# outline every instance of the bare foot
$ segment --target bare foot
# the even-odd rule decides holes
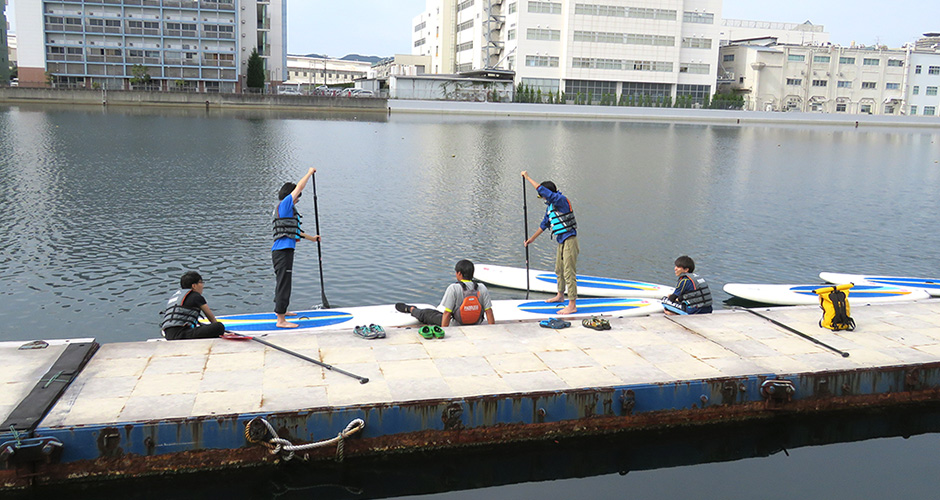
[[[558,315],[564,315],[576,313],[577,309],[575,306],[569,304],[569,305],[562,309],[557,312]]]
[[[286,311],[285,316],[297,316],[297,313],[291,312],[287,312]]]
[[[288,322],[284,321],[286,322],[278,322],[276,323],[276,327],[281,328],[288,328],[286,329],[292,328],[296,328],[300,325],[293,323]]]
[[[545,302],[550,303],[556,303],[564,301],[564,295],[560,294],[553,297],[550,299],[545,300]]]

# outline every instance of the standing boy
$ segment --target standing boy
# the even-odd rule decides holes
[[[522,175],[537,190],[538,196],[546,201],[547,209],[539,228],[533,235],[524,242],[524,246],[529,246],[545,229],[550,229],[558,244],[556,255],[555,271],[558,291],[557,295],[545,302],[563,302],[565,295],[566,288],[569,300],[568,305],[556,313],[560,315],[571,314],[577,311],[576,303],[577,297],[576,266],[579,249],[577,238],[577,225],[570,201],[558,190],[552,181],[546,181],[538,184],[528,175],[527,171],[522,171]]]
[[[312,241],[320,241],[320,235],[310,236],[301,231],[301,217],[296,208],[296,203],[308,181],[317,170],[311,167],[297,184],[287,182],[280,188],[278,196],[280,201],[274,212],[274,242],[272,246],[272,260],[276,278],[275,301],[276,326],[280,328],[297,328],[297,324],[288,322],[285,317],[296,315],[288,312],[291,292],[292,278],[292,271],[296,241],[303,238]]]
[[[170,297],[163,312],[164,317],[161,326],[163,336],[168,340],[207,338],[216,338],[222,336],[225,330],[224,325],[216,319],[202,294],[204,287],[204,282],[200,274],[194,271],[188,271],[180,278],[180,289]],[[209,320],[210,324],[197,326],[201,314]]]
[[[678,278],[676,290],[663,300],[664,312],[669,315],[706,314],[712,312],[712,299],[710,291],[705,279],[694,273],[695,265],[693,259],[684,255],[676,259],[674,271]]]

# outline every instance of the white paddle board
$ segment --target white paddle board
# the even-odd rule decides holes
[[[819,305],[819,297],[813,290],[825,287],[825,284],[803,285],[765,284],[750,284],[730,283],[723,286],[724,291],[733,296],[756,302],[777,305]],[[848,300],[850,304],[859,304],[910,301],[929,298],[927,291],[886,285],[856,285],[848,291]]]
[[[820,272],[820,278],[830,283],[842,284],[847,283],[856,283],[890,285],[915,289],[921,289],[925,291],[930,295],[934,297],[940,296],[940,278],[927,278],[872,275]]]
[[[269,332],[316,331],[352,329],[356,326],[374,324],[386,327],[400,327],[418,325],[418,321],[409,314],[398,312],[392,304],[357,307],[298,311],[296,316],[287,316],[287,321],[298,325],[298,328],[288,329],[276,327],[276,315],[272,312],[221,316],[216,319],[224,324],[227,330],[243,333]],[[434,307],[426,304],[415,304],[421,308]]]
[[[582,275],[578,274],[576,278],[579,297],[638,297],[659,298],[669,295],[674,291],[674,287],[663,285],[629,280]],[[508,288],[526,290],[526,269],[487,264],[476,264],[473,278],[485,283]],[[557,293],[557,276],[553,272],[530,269],[528,274],[529,278],[529,290],[538,292]]]

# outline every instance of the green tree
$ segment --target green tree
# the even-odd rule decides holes
[[[258,53],[256,48],[254,48],[248,60],[246,76],[246,84],[249,89],[260,89],[264,87],[265,79],[265,74],[264,61]]]
[[[141,64],[136,64],[131,67],[130,71],[132,76],[130,79],[131,86],[144,85],[148,85],[151,81],[151,76],[149,75],[149,71],[147,67]]]

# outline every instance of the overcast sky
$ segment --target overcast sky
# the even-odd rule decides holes
[[[292,54],[320,53],[339,58],[350,53],[384,56],[411,52],[411,19],[423,11],[426,0],[288,0],[288,52]],[[854,41],[858,44],[871,45],[878,43],[897,48],[927,32],[940,32],[940,0],[897,0],[890,2],[867,0],[794,0],[771,2],[756,0],[725,0],[723,4],[723,18],[800,23],[808,20],[815,24],[822,24],[830,34],[832,43],[847,45]],[[17,0],[11,0],[6,13],[12,18],[13,5]]]

